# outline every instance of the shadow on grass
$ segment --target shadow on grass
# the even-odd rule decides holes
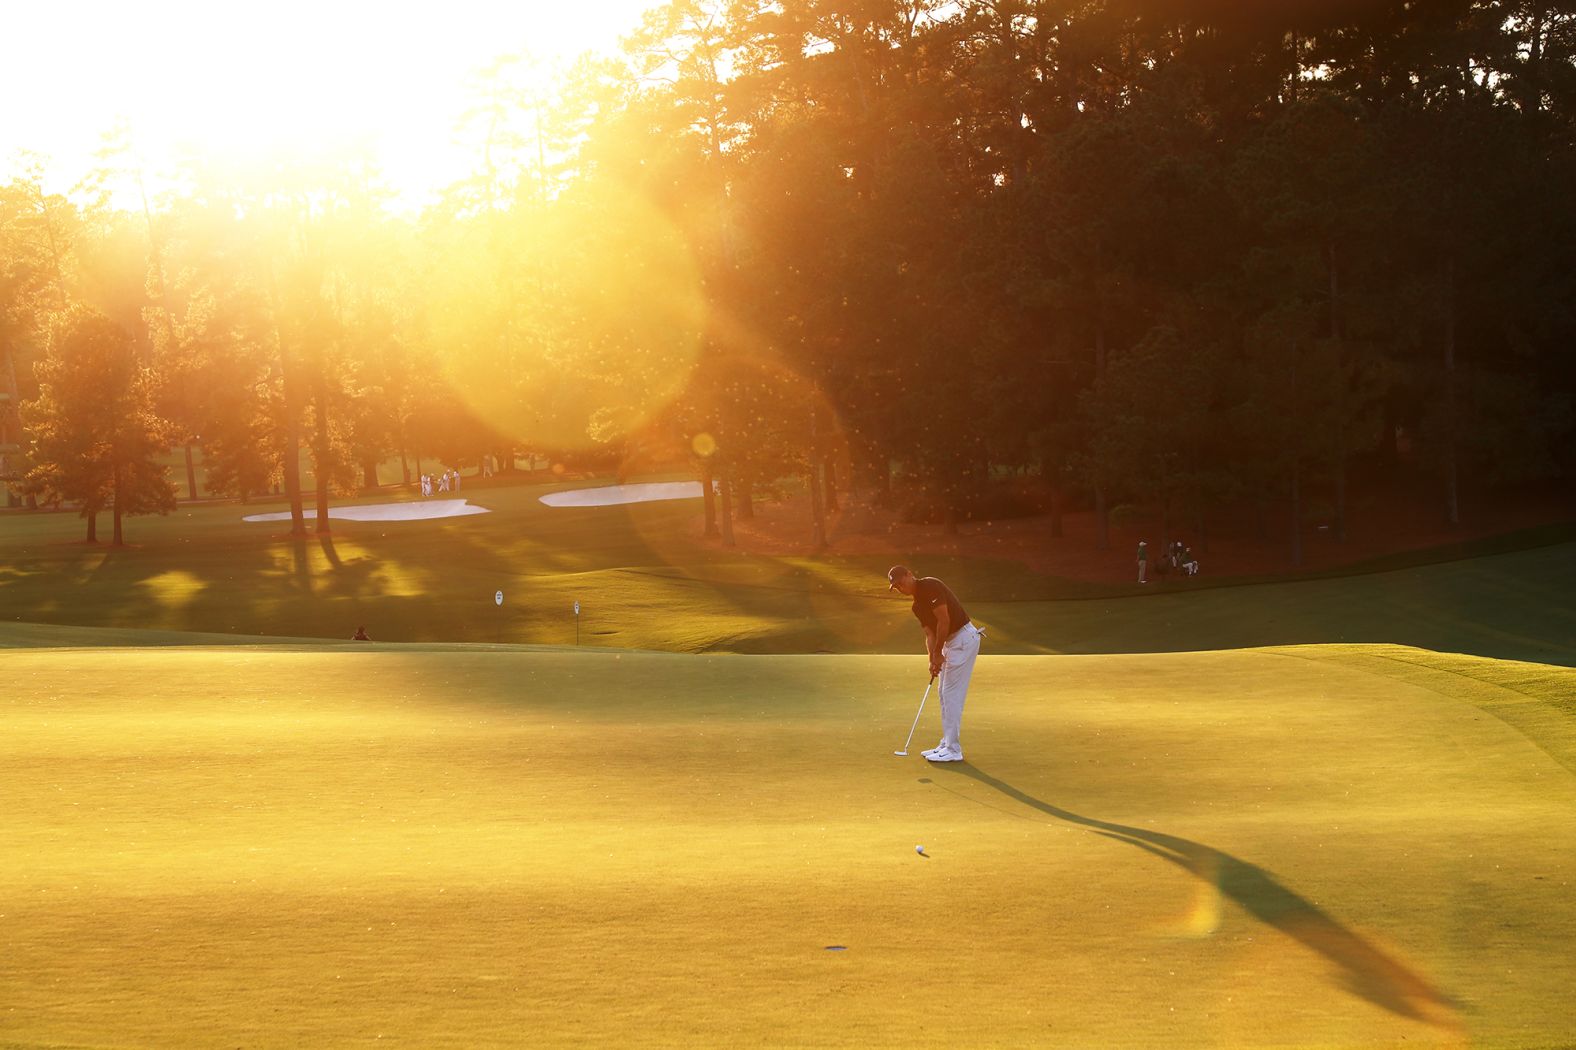
[[[1453,1026],[1459,1004],[1416,972],[1281,883],[1264,869],[1211,847],[1176,836],[1079,815],[1036,798],[972,766],[962,763],[937,769],[937,773],[953,773],[971,778],[1015,801],[1060,820],[1092,829],[1103,836],[1141,848],[1211,883],[1250,914],[1320,954],[1339,968],[1342,983],[1354,994],[1393,1013],[1431,1024]]]

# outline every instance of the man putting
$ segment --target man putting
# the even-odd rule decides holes
[[[965,698],[983,634],[972,622],[954,593],[940,580],[932,577],[918,578],[905,566],[897,565],[888,571],[889,588],[913,598],[912,610],[925,633],[931,678],[939,676],[943,734],[938,747],[921,752],[927,760],[934,762],[962,761],[961,722]]]

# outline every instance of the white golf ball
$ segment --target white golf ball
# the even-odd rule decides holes
[[[916,845],[915,850],[916,853],[922,854],[924,853],[924,849],[923,845]]]

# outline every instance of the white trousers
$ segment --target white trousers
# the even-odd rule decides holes
[[[957,630],[943,646],[943,665],[939,678],[943,733],[941,746],[961,751],[961,723],[964,704],[971,677],[981,644],[982,633],[972,622]]]

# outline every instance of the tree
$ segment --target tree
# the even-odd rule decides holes
[[[39,348],[47,341],[51,318],[60,300],[48,238],[42,234],[36,185],[20,178],[0,186],[0,485],[6,486],[8,501],[22,488],[22,480],[31,467],[21,415],[21,404],[38,396],[33,366]]]
[[[48,502],[78,502],[87,521],[87,541],[96,542],[96,515],[107,507],[113,511],[113,544],[124,543],[122,519],[128,515],[169,512],[174,506],[174,489],[155,457],[168,448],[169,425],[153,412],[154,382],[126,330],[104,317],[78,310],[63,323],[60,339],[37,369],[41,393],[25,410],[33,441],[33,466],[26,483]]]

